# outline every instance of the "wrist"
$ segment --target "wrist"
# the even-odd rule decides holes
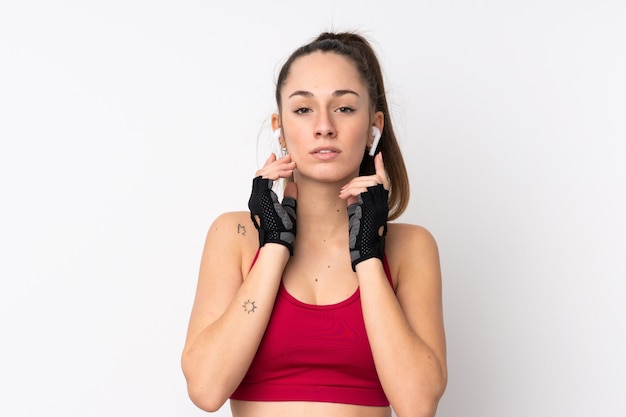
[[[357,267],[361,266],[362,271],[364,267],[367,268],[371,267],[373,264],[378,263],[382,265],[383,254],[371,253],[370,254],[362,256],[352,260],[352,267],[353,271],[358,273]]]
[[[259,248],[259,254],[263,253],[266,256],[274,257],[277,259],[284,259],[285,263],[290,258],[291,254],[291,249],[283,243],[279,242],[269,242]]]
[[[351,248],[350,254],[351,258],[352,268],[356,273],[356,266],[361,263],[367,260],[372,259],[377,259],[382,262],[384,256],[385,246],[385,236],[383,235],[372,241],[367,245],[359,247]]]
[[[260,243],[260,247],[263,247],[269,244],[276,244],[283,247],[287,249],[290,255],[293,255],[293,244],[295,236],[292,232],[282,231],[284,232],[275,231],[271,231],[267,232],[259,229]]]
[[[381,270],[384,274],[383,260],[379,258],[373,256],[369,258],[364,259],[353,265],[353,268],[356,273],[358,278],[361,278],[369,276],[373,274],[378,274]]]

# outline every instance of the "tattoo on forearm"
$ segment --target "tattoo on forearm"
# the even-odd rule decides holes
[[[242,234],[244,237],[246,234],[246,229],[244,225],[238,224],[237,234]]]
[[[257,307],[255,303],[255,301],[246,300],[243,304],[242,306],[245,312],[249,313],[247,314],[254,313]]]

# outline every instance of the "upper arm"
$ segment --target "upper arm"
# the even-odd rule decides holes
[[[188,328],[186,345],[192,343],[196,335],[222,315],[232,300],[236,292],[243,282],[244,276],[243,262],[249,258],[246,248],[256,243],[251,241],[256,238],[253,226],[249,220],[249,214],[237,212],[221,214],[212,224],[207,234],[200,264],[199,273],[195,297]]]
[[[443,374],[446,375],[446,345],[443,316],[441,272],[439,254],[437,243],[429,231],[422,227],[411,225],[396,225],[396,235],[391,243],[393,258],[389,261],[396,265],[394,269],[397,275],[397,283],[396,296],[410,326],[420,338],[433,352],[437,357],[441,366]]]

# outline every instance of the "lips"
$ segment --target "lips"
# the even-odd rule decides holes
[[[333,147],[320,147],[315,149],[310,153],[324,155],[336,153],[340,153],[338,152],[340,151]]]
[[[316,159],[320,161],[331,161],[335,159],[340,154],[340,150],[331,146],[320,146],[311,151],[311,156]]]

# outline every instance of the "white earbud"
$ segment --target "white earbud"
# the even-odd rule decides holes
[[[280,138],[281,134],[281,130],[282,129],[278,128],[274,130],[273,131],[273,136],[276,141],[278,141]]]
[[[272,134],[275,141],[274,144],[275,147],[277,145],[280,150],[280,157],[284,157],[288,154],[287,149],[286,147],[282,147],[280,143],[281,131],[279,127],[272,132]]]
[[[369,154],[370,156],[374,156],[379,142],[381,137],[381,131],[376,126],[372,126],[371,131],[371,133],[374,138],[374,140],[370,149]]]

